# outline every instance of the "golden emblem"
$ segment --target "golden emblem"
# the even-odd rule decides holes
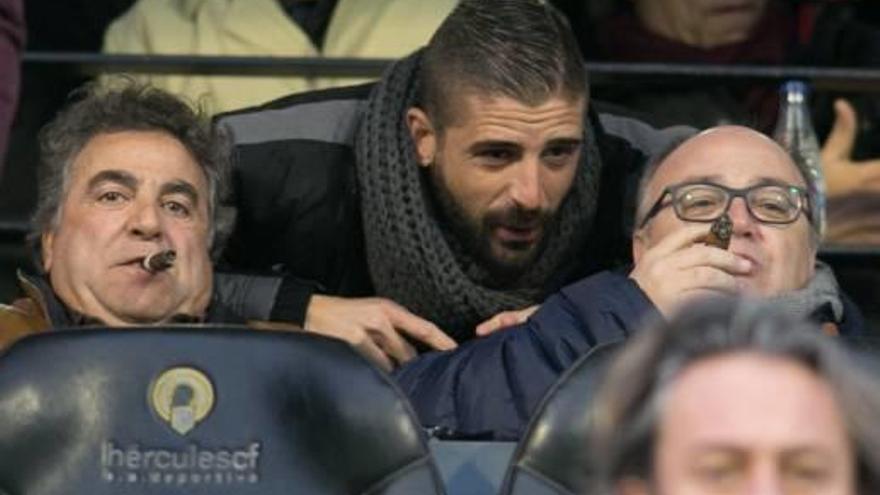
[[[209,378],[201,371],[188,367],[175,367],[165,371],[153,382],[148,395],[148,403],[158,416],[170,425],[172,429],[182,435],[186,435],[190,431],[210,413],[215,401],[214,388]]]

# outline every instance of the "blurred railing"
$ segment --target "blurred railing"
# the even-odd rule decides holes
[[[26,52],[23,58],[24,64],[68,64],[78,66],[82,72],[92,74],[119,72],[162,74],[190,74],[239,76],[285,76],[378,77],[393,60],[385,59],[336,58],[196,56],[186,55],[135,55],[70,52]],[[745,82],[804,79],[823,89],[842,89],[867,92],[880,92],[880,69],[785,66],[674,64],[658,63],[611,63],[589,62],[586,65],[593,84],[606,84],[623,79],[637,79],[639,83],[659,82],[682,78],[711,80],[711,84],[738,84]]]

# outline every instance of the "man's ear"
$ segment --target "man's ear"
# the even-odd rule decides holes
[[[634,232],[632,238],[632,256],[634,264],[638,264],[640,259],[648,247],[646,237],[645,229],[641,228]]]
[[[406,122],[421,166],[428,166],[434,162],[437,150],[437,134],[431,121],[427,114],[423,110],[413,107],[406,112]]]
[[[54,250],[53,252],[54,244],[54,232],[44,232],[40,238],[40,246],[41,262],[44,273],[49,273],[52,265]]]

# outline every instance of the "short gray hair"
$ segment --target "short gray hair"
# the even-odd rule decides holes
[[[229,190],[230,158],[229,138],[204,114],[195,110],[172,94],[149,86],[129,83],[112,89],[104,89],[95,84],[89,84],[75,91],[72,97],[73,101],[42,129],[39,136],[40,154],[40,174],[38,203],[32,219],[31,242],[38,242],[41,235],[57,228],[63,203],[68,190],[72,167],[78,155],[91,139],[101,134],[128,131],[156,131],[166,133],[180,142],[200,166],[207,180],[209,190],[208,207],[210,222],[211,244],[220,244],[232,228],[233,215],[230,209],[221,206]]]
[[[842,413],[854,450],[857,466],[858,494],[880,494],[880,424],[876,421],[880,413],[880,391],[866,371],[852,362],[852,358],[814,324],[792,318],[767,305],[739,299],[722,299],[686,308],[670,321],[646,330],[621,353],[612,365],[595,400],[592,456],[596,462],[596,493],[610,493],[617,482],[627,478],[652,480],[654,455],[662,409],[661,395],[688,366],[711,357],[738,352],[751,352],[790,360],[812,371],[829,384]]]

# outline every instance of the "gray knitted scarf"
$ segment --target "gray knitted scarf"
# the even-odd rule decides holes
[[[499,290],[489,274],[440,219],[431,191],[430,178],[422,171],[404,118],[406,110],[416,103],[421,53],[417,53],[391,66],[373,91],[364,111],[357,137],[357,172],[369,269],[377,294],[400,303],[411,311],[433,322],[458,341],[473,336],[474,326],[501,311],[521,308],[541,302],[550,291],[555,290],[559,272],[579,256],[585,256],[585,238],[591,227],[596,208],[601,161],[591,128],[585,130],[584,149],[572,189],[548,230],[545,246],[532,265],[514,282]]]
[[[798,318],[808,318],[821,308],[828,306],[833,323],[840,323],[844,316],[839,286],[832,270],[826,263],[816,260],[814,275],[806,287],[778,296],[768,299],[768,304],[777,307],[780,311]]]

